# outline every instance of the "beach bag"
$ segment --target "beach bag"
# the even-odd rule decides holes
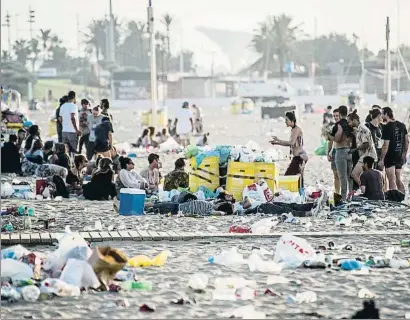
[[[314,152],[316,155],[321,156],[326,156],[327,154],[328,145],[328,141],[324,140],[322,140],[320,146],[315,149]]]

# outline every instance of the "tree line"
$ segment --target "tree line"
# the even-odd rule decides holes
[[[263,75],[265,73],[278,75],[283,78],[285,71],[285,63],[292,61],[295,65],[304,66],[306,70],[310,70],[314,61],[316,73],[324,73],[329,72],[329,64],[336,63],[347,65],[360,65],[363,56],[366,64],[376,68],[384,68],[384,63],[386,51],[383,49],[376,53],[374,53],[363,47],[360,38],[354,34],[349,37],[345,34],[331,33],[327,35],[322,35],[313,39],[307,36],[301,24],[296,24],[291,17],[284,14],[276,16],[269,16],[264,19],[254,31],[250,47],[260,56],[257,60],[245,69],[245,71],[256,71]],[[400,49],[406,62],[410,63],[410,46],[402,45]],[[398,58],[395,51],[392,51],[392,62],[394,67]]]

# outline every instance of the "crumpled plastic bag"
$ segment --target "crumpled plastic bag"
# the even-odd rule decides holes
[[[10,197],[14,194],[14,190],[11,184],[7,182],[3,182],[5,183],[1,183],[1,198],[5,198]]]
[[[168,257],[168,252],[166,249],[152,259],[144,255],[138,255],[128,260],[127,264],[132,267],[147,267],[154,266],[159,267],[164,265]]]
[[[288,234],[283,236],[278,240],[274,257],[274,262],[282,262],[287,267],[299,267],[304,261],[309,260],[313,260],[317,257],[315,251],[309,243],[305,239],[301,238]]]
[[[88,261],[93,268],[95,273],[99,279],[102,285],[102,289],[108,290],[109,284],[114,278],[117,272],[123,268],[126,264],[128,260],[125,254],[118,250],[107,246],[105,247],[98,247],[94,249],[92,254]]]
[[[186,147],[185,152],[185,158],[188,159],[189,159],[196,156],[200,151],[200,149],[195,145],[190,145]]]
[[[326,140],[322,140],[320,143],[320,144],[314,151],[315,154],[319,156],[326,156],[327,154],[328,145],[328,141]]]
[[[66,297],[66,296],[70,297],[79,296],[80,294],[80,289],[79,287],[68,284],[63,281],[59,279],[46,278],[41,284],[40,289],[41,294],[42,293],[50,294],[52,293],[57,295],[60,296]]]
[[[67,261],[68,257],[75,258],[80,257],[75,253],[70,251],[77,247],[85,249],[74,249],[79,251],[83,250],[86,254],[88,259],[91,255],[91,250],[88,246],[87,242],[76,232],[72,232],[67,225],[64,235],[58,240],[58,249],[53,252],[49,254],[45,260],[43,267],[46,271],[50,270],[55,271],[61,270],[64,265]]]
[[[10,278],[14,281],[21,280],[27,280],[32,278],[33,276],[33,270],[28,264],[12,259],[2,259],[1,262],[1,277],[4,278]]]
[[[75,259],[68,259],[68,260],[61,274],[60,279],[68,284],[76,286],[82,288],[92,288],[96,289],[100,286],[100,282],[97,277],[92,267],[87,261]]]
[[[20,245],[16,245],[1,250],[0,256],[1,254],[1,259],[10,259],[19,260],[24,256],[28,255],[30,252],[29,250],[24,247]]]
[[[170,136],[167,140],[159,145],[159,150],[162,152],[169,152],[173,150],[177,149],[181,146],[175,141],[175,139],[171,137]]]

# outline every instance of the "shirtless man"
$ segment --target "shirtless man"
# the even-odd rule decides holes
[[[351,142],[352,142],[351,135],[351,129],[348,124],[347,120],[347,116],[348,110],[346,106],[339,106],[340,121],[336,123],[331,135],[331,137],[334,137],[333,142],[333,147],[335,150],[335,159],[334,159],[340,182],[341,194],[342,200],[346,200],[348,194],[353,188],[353,181],[350,177],[352,170],[352,165]]]
[[[303,147],[303,132],[301,128],[296,125],[296,118],[294,112],[287,112],[285,115],[286,126],[293,128],[291,130],[291,135],[289,141],[281,140],[276,137],[272,137],[272,140],[269,142],[273,145],[277,145],[286,146],[290,147],[293,157],[290,164],[285,173],[285,175],[300,175],[300,187],[303,187],[304,183],[303,178],[303,173],[305,164],[308,160],[308,157]]]

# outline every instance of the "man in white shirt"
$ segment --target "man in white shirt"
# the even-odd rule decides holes
[[[176,133],[179,137],[182,145],[185,146],[189,145],[190,141],[190,134],[193,130],[193,116],[191,110],[190,111],[188,102],[184,102],[182,107],[177,113],[175,121]]]
[[[78,140],[81,133],[79,130],[79,115],[78,108],[76,104],[76,94],[73,90],[68,93],[68,101],[61,106],[60,111],[60,121],[62,124],[62,135],[63,143],[68,144],[71,153],[77,153]]]

